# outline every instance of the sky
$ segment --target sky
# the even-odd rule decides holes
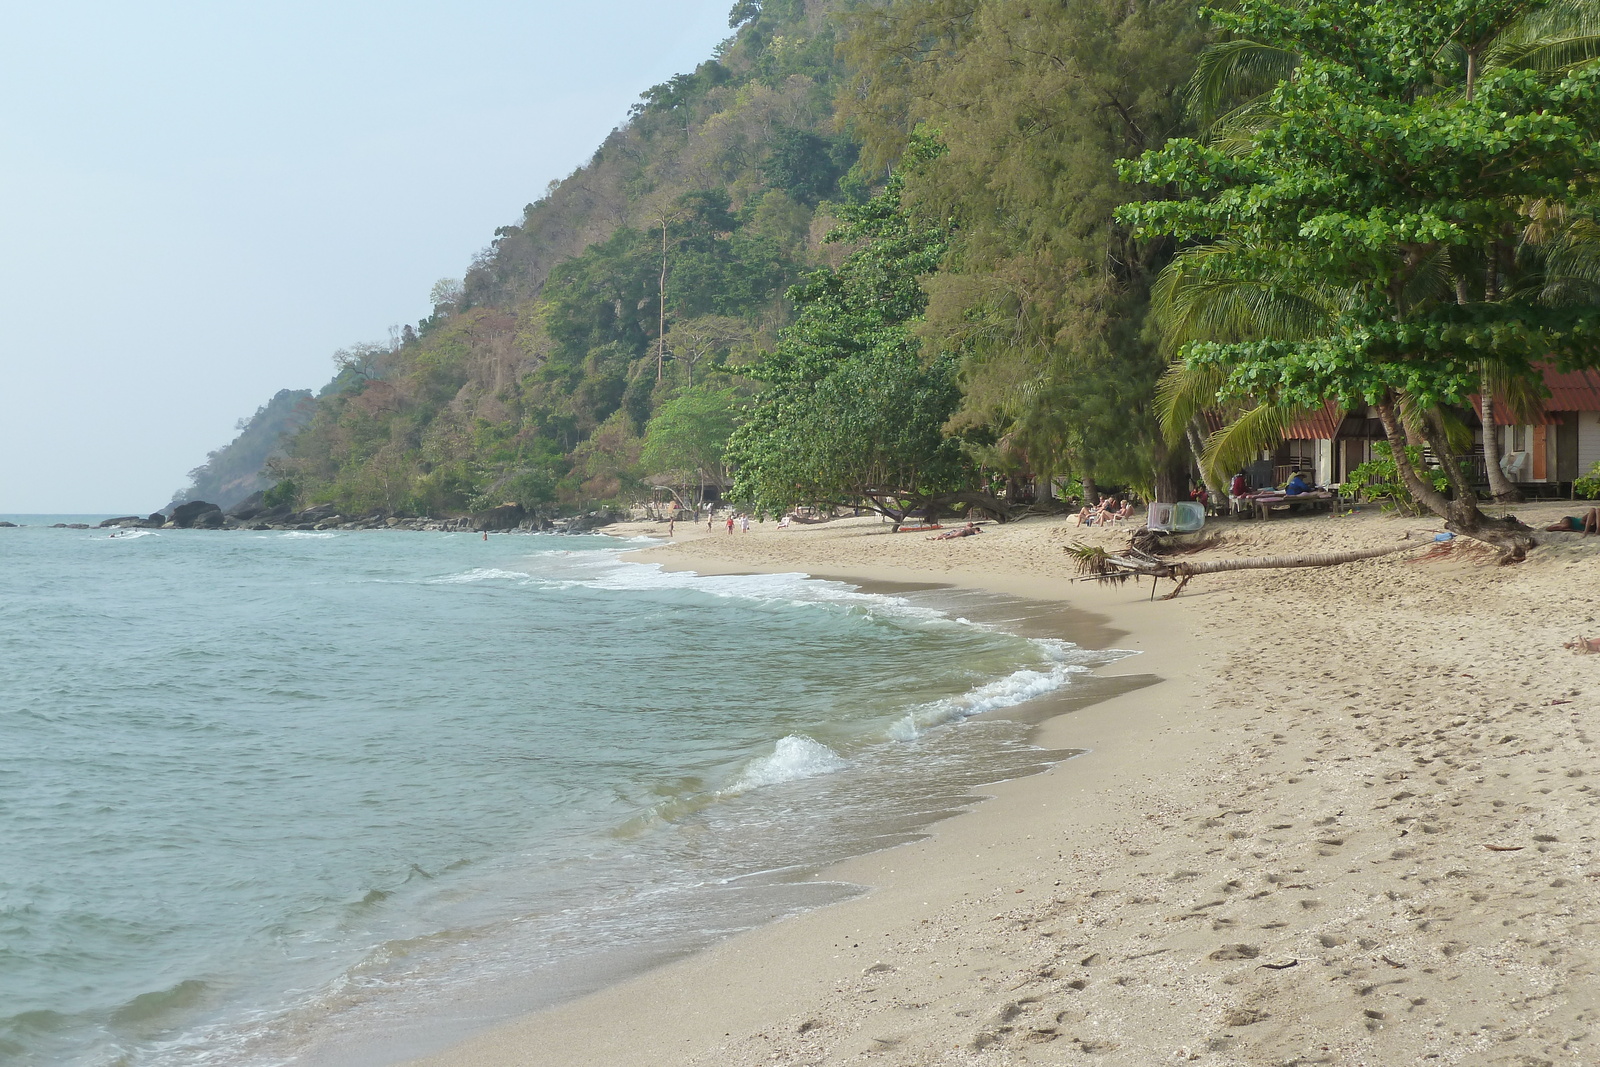
[[[426,316],[433,282],[461,275],[498,226],[518,222],[524,206],[584,162],[645,89],[699,64],[725,36],[731,0],[315,0],[0,1],[0,380],[0,514],[145,513],[165,505],[209,452],[232,440],[238,424],[282,388],[320,388],[332,375],[331,353],[354,342],[387,340],[389,328]]]

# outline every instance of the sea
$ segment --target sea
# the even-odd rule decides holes
[[[95,516],[0,516],[23,526],[0,529],[0,1064],[32,1067],[379,1066],[434,1051],[501,1021],[586,993],[768,921],[864,891],[825,875],[836,861],[923,837],[938,819],[971,807],[990,783],[1036,772],[1071,755],[1034,746],[1026,706],[1092,683],[1091,668],[1120,657],[1022,627],[1005,603],[941,588],[873,589],[800,575],[694,576],[623,558],[651,542],[592,536],[390,532],[109,531],[49,528]]]

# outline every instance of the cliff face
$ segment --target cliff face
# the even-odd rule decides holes
[[[834,128],[836,0],[741,0],[732,17],[736,32],[696,69],[646,91],[627,122],[608,136],[588,164],[551,187],[474,260],[461,282],[434,287],[434,313],[387,344],[341,350],[335,380],[280,427],[283,455],[256,446],[252,428],[197,470],[187,495],[225,504],[277,479],[300,507],[333,502],[345,513],[451,514],[510,504],[577,510],[627,500],[642,489],[644,438],[655,410],[686,392],[711,389],[737,398],[749,388],[737,371],[789,319],[786,288],[826,260],[827,201],[862,196],[853,145]],[[257,474],[270,457],[273,478]]]
[[[172,504],[201,500],[213,502],[225,509],[270,486],[274,480],[265,470],[269,461],[282,456],[284,443],[309,422],[314,410],[314,402],[310,390],[285,390],[279,392],[251,417],[239,422],[240,433],[231,443],[209,454],[205,463],[190,472],[191,485],[175,493]]]

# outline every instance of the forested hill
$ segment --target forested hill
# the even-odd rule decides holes
[[[1592,368],[1600,329],[1600,60],[1593,45],[1600,0],[1323,0],[1315,20],[1294,0],[1206,8],[1180,0],[738,0],[732,37],[695,71],[653,88],[590,161],[506,227],[460,281],[437,285],[434,314],[390,343],[340,351],[339,372],[276,467],[279,498],[359,513],[472,511],[507,503],[577,508],[632,499],[646,478],[691,486],[731,475],[738,504],[768,514],[801,504],[873,506],[893,515],[975,504],[1005,517],[1036,486],[1127,487],[1152,500],[1180,500],[1199,475],[1220,495],[1228,472],[1275,449],[1286,431],[1327,405],[1376,415],[1385,439],[1359,470],[1465,531],[1487,531],[1467,462],[1501,395],[1538,407],[1544,366]],[[1487,434],[1482,466],[1496,499],[1516,498]],[[1512,521],[1503,545],[1524,551]]]
[[[835,129],[833,100],[839,75],[832,0],[741,0],[729,18],[735,32],[698,69],[646,90],[625,124],[607,137],[588,164],[546,190],[515,223],[500,228],[460,281],[435,286],[433,314],[385,344],[355,345],[336,354],[337,376],[317,399],[309,422],[272,466],[301,504],[335,502],[347,515],[375,511],[447,514],[509,503],[575,508],[629,499],[638,490],[646,427],[653,414],[691,387],[730,412],[750,390],[735,368],[768,343],[790,315],[783,294],[803,273],[821,264],[828,222],[818,205],[863,195],[852,143]]]

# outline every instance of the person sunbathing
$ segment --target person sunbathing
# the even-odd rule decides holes
[[[978,534],[982,531],[975,523],[970,521],[963,527],[949,529],[927,538],[931,540],[940,540],[964,537]]]
[[[1600,507],[1591,507],[1582,516],[1567,516],[1555,523],[1544,528],[1548,532],[1579,532],[1585,534],[1600,534]]]

